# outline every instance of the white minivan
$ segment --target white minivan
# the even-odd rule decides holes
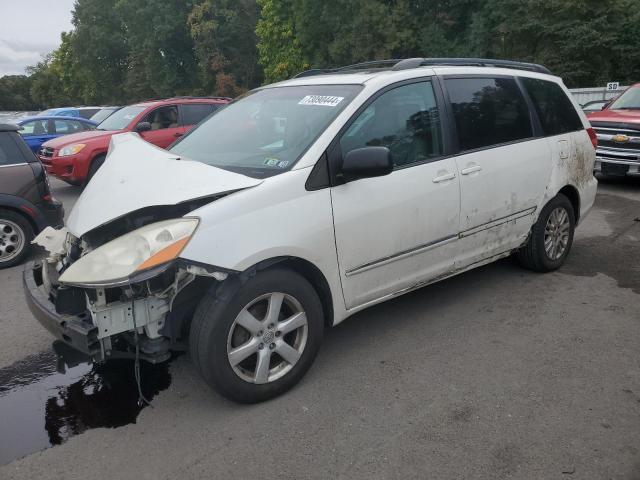
[[[155,362],[167,360],[172,350],[187,349],[205,380],[225,396],[240,402],[259,402],[279,395],[297,383],[312,364],[322,341],[323,330],[372,305],[514,253],[523,266],[543,273],[559,268],[569,254],[575,228],[593,205],[597,184],[593,175],[596,136],[561,80],[539,65],[483,59],[409,59],[366,63],[335,70],[305,72],[290,80],[258,88],[213,114],[165,152],[129,133],[114,136],[106,161],[79,198],[63,230],[45,230],[35,241],[48,249],[49,257],[26,268],[24,282],[28,304],[38,320],[59,339],[99,361],[126,357]]]

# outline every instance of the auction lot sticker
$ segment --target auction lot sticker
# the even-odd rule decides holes
[[[340,103],[345,97],[334,96],[316,95],[307,95],[298,103],[301,105],[310,105],[325,106],[334,107]]]

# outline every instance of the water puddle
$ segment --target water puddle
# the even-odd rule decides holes
[[[0,369],[0,466],[13,460],[64,442],[71,437],[93,428],[109,427],[114,428],[135,422],[138,415],[145,405],[139,405],[133,360],[114,360],[105,364],[91,364],[83,356],[72,351],[63,344],[55,342],[53,351],[31,356],[8,367]],[[171,379],[168,369],[169,362],[153,365],[140,361],[143,395],[149,400],[169,386]]]

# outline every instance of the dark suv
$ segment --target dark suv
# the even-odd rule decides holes
[[[28,252],[31,241],[35,235],[49,225],[56,227],[62,226],[64,212],[61,204],[52,197],[47,175],[41,163],[17,132],[21,128],[16,125],[0,124],[0,269],[18,264]]]

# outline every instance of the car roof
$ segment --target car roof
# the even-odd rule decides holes
[[[16,120],[16,124],[20,125],[28,121],[37,120],[66,120],[79,121],[85,123],[95,124],[95,122],[89,120],[82,117],[65,116],[47,115],[41,115],[39,116],[35,116],[21,117]]]
[[[549,70],[540,65],[519,62],[485,59],[442,59],[442,64],[438,63],[438,59],[408,59],[404,60],[384,60],[376,62],[370,62],[329,70],[321,70],[317,69],[303,72],[292,78],[267,86],[269,87],[303,85],[334,85],[378,83],[391,83],[395,81],[428,75],[451,75],[460,74],[521,76],[551,79],[558,81],[559,77],[554,76]],[[383,68],[377,68],[382,64],[388,66]],[[469,60],[468,64],[463,62]]]
[[[19,130],[20,129],[19,125],[7,123],[0,123],[0,132],[15,132]]]

